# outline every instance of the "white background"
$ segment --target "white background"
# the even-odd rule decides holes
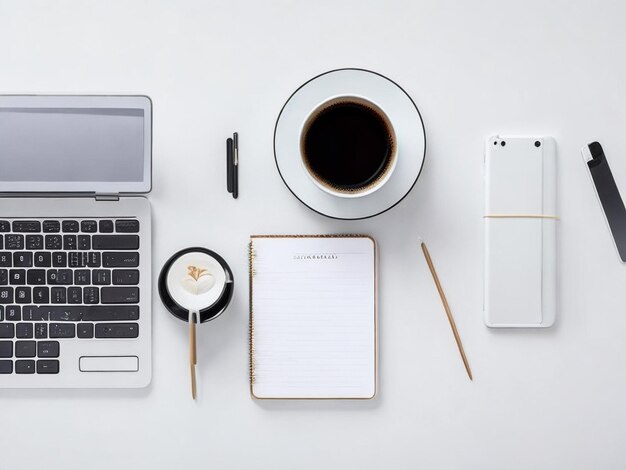
[[[0,469],[319,468],[616,469],[626,467],[626,366],[626,269],[619,261],[578,149],[593,138],[602,142],[617,180],[626,193],[626,8],[622,2],[308,1],[58,1],[0,0],[0,93],[146,93],[154,100],[154,275],[174,250],[200,244],[220,252],[232,266],[236,280],[236,296],[226,315],[200,328],[200,402],[190,401],[185,325],[169,315],[154,297],[154,378],[146,390],[0,390]],[[325,233],[361,232],[373,235],[380,243],[380,394],[368,402],[254,402],[248,392],[246,243],[251,233]],[[307,209],[286,190],[273,164],[272,138],[275,119],[284,101],[300,83],[326,70],[348,66],[373,69],[398,82],[413,97],[424,118],[428,143],[426,165],[415,189],[398,207],[369,221],[341,222],[327,219]],[[482,167],[484,138],[493,133],[553,135],[558,145],[560,222],[559,255],[559,313],[556,327],[540,331],[490,331],[482,323]],[[476,377],[468,381],[438,297],[417,244],[418,235],[426,239],[445,288]],[[240,199],[234,200],[225,191],[225,139],[235,130],[241,134]]]

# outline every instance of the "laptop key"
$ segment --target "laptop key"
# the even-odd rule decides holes
[[[83,290],[83,303],[88,304],[98,304],[99,302],[99,288],[95,287],[85,287]]]
[[[24,269],[11,269],[9,272],[9,283],[12,285],[22,285],[26,284],[26,270]]]
[[[63,252],[54,252],[52,255],[52,265],[55,267],[66,267],[67,265],[67,253]]]
[[[17,305],[11,305],[6,307],[5,311],[5,315],[6,321],[21,321],[22,317],[22,313],[21,306]]]
[[[0,374],[11,374],[13,371],[13,361],[9,360],[0,360]]]
[[[8,232],[11,230],[11,226],[9,221],[5,220],[0,220],[0,232]]]
[[[59,374],[59,360],[37,360],[37,374]]]
[[[114,321],[137,320],[139,319],[139,306],[107,305],[99,305],[97,306],[89,306],[85,312],[82,319],[84,321]]]
[[[13,342],[11,341],[0,341],[0,357],[5,358],[11,358],[13,355]]]
[[[35,374],[35,360],[16,360],[15,363],[15,373],[20,374]]]
[[[32,303],[31,288],[29,287],[16,287],[15,292],[15,302],[21,304],[28,303]]]
[[[50,303],[49,302],[49,288],[47,287],[34,287],[33,290],[33,303],[40,304]]]
[[[41,358],[43,357],[48,358],[54,358],[59,357],[59,352],[60,346],[58,341],[38,341],[37,344],[37,356]]]
[[[77,240],[77,248],[80,250],[90,250],[91,248],[91,237],[88,235],[78,235]]]
[[[0,285],[7,285],[9,280],[9,271],[6,269],[0,269]]]
[[[14,336],[14,324],[12,323],[1,323],[0,326],[0,338],[13,338]]]
[[[103,254],[102,267],[139,267],[139,253],[135,252],[104,252]]]
[[[13,232],[41,232],[41,223],[38,221],[13,221]]]
[[[36,357],[36,341],[15,341],[15,357]]]
[[[76,250],[77,248],[77,236],[75,235],[64,235],[63,238],[63,249],[66,250]]]
[[[45,220],[42,225],[43,232],[48,233],[60,232],[60,222],[55,220]]]
[[[51,253],[47,252],[36,252],[34,255],[34,266],[37,267],[51,267],[52,260]]]
[[[14,298],[13,295],[14,291],[13,287],[0,287],[0,304],[8,304],[13,303]]]
[[[57,284],[58,274],[58,269],[48,269],[47,272],[47,284],[50,285],[55,285]]]
[[[3,267],[11,267],[12,265],[12,258],[11,253],[7,252],[0,252],[0,266]]]
[[[114,228],[113,221],[111,220],[100,220],[99,223],[99,231],[102,233],[112,233]]]
[[[16,267],[31,267],[33,262],[32,252],[15,252],[13,255],[13,265]]]
[[[64,304],[66,303],[67,295],[67,291],[65,287],[52,287],[51,290],[51,303],[56,304]]]
[[[46,339],[48,335],[48,327],[47,323],[36,323],[35,326],[35,338],[40,339]]]
[[[26,276],[27,284],[32,285],[44,285],[46,282],[46,273],[45,269],[29,269]]]
[[[1,306],[0,304],[0,322],[3,321],[4,321],[4,306]]]
[[[45,248],[48,250],[57,250],[62,249],[62,236],[60,235],[46,235],[45,238]]]
[[[24,250],[24,236],[19,234],[6,234],[5,237],[5,249],[10,250]]]
[[[91,282],[91,271],[87,269],[78,269],[74,271],[74,284],[79,285],[89,285]]]
[[[95,325],[95,338],[138,338],[138,323],[100,323]]]
[[[31,250],[39,250],[44,248],[44,239],[43,235],[27,235],[26,238],[26,249]]]
[[[95,220],[83,220],[85,221],[81,221],[81,231],[87,233],[93,233],[97,231],[97,224]]]
[[[49,338],[75,338],[75,323],[49,323]]]
[[[67,295],[69,304],[81,304],[82,302],[82,296],[83,296],[81,287],[70,287],[69,286]]]
[[[78,221],[74,220],[65,220],[63,221],[62,222],[62,231],[65,232],[78,232],[79,230],[79,225]]]
[[[94,337],[94,324],[92,323],[86,323],[82,322],[77,325],[77,337],[83,339],[89,339]]]
[[[57,272],[57,284],[60,285],[71,285],[73,281],[73,271],[70,269],[59,269]]]
[[[135,250],[139,249],[139,235],[93,235],[92,241],[93,249],[98,250]]]
[[[139,307],[135,305],[95,305],[65,306],[50,306],[42,306],[38,309],[45,311],[49,316],[50,321],[65,321],[78,322],[83,321],[90,322],[139,320]]]
[[[139,303],[139,288],[135,287],[103,287],[101,290],[101,302],[104,304],[133,303]]]
[[[111,271],[107,269],[95,269],[92,274],[93,278],[93,285],[107,285],[111,284]]]
[[[34,325],[31,323],[18,323],[16,326],[16,338],[23,339],[28,339],[33,338],[34,332]]]
[[[114,269],[112,275],[112,281],[114,285],[137,285],[139,282],[139,270],[131,269]]]
[[[114,321],[139,320],[139,307],[134,305],[99,305],[97,306],[87,306],[82,319],[84,321]]]
[[[115,220],[115,228],[116,232],[121,233],[138,233],[140,228],[139,221],[130,219],[128,220],[125,219]]]

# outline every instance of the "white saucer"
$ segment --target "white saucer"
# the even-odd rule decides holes
[[[289,190],[304,204],[320,214],[336,219],[361,219],[375,216],[395,206],[409,193],[419,177],[425,157],[426,140],[424,126],[418,109],[408,94],[393,81],[377,73],[361,69],[346,68],[327,72],[311,79],[295,91],[283,106],[276,123],[274,137],[274,149],[276,164],[280,175]],[[396,132],[398,150],[396,167],[386,184],[370,194],[356,198],[343,198],[329,194],[318,187],[306,172],[300,156],[300,130],[309,113],[322,102],[337,96],[360,96],[374,102],[387,114]]]

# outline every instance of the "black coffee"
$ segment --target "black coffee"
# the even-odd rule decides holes
[[[385,118],[375,109],[359,102],[346,100],[336,102],[321,110],[309,120],[303,134],[303,139],[301,144],[304,161],[311,173],[323,183],[339,190],[352,191],[362,189],[374,183],[383,176],[391,164],[394,148],[393,135]]]

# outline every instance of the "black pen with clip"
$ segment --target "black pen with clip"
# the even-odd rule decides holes
[[[232,179],[232,192],[233,198],[238,199],[238,167],[239,163],[238,148],[238,134],[236,131],[233,135],[233,156]]]

